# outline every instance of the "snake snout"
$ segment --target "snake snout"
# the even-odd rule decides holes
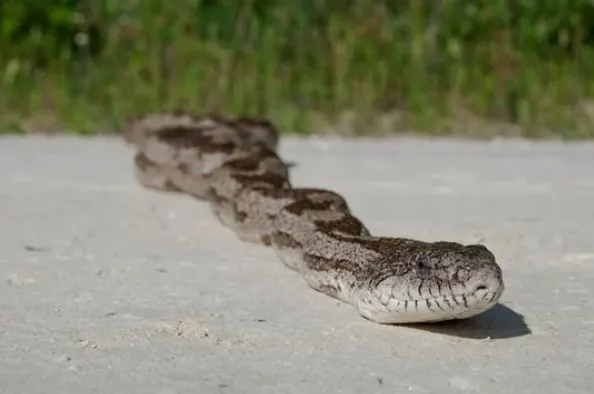
[[[470,278],[469,288],[472,293],[486,293],[497,294],[502,292],[504,287],[503,282],[501,268],[497,265],[494,264],[483,267],[479,270]]]
[[[475,271],[464,284],[465,289],[465,293],[462,299],[466,310],[462,311],[459,318],[468,317],[477,314],[490,308],[497,303],[504,290],[504,285],[501,270],[498,265],[486,265]]]

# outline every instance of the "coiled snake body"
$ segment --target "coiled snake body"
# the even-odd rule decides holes
[[[431,322],[466,318],[484,312],[497,303],[504,289],[502,274],[493,254],[483,245],[464,245],[454,242],[426,242],[404,238],[394,238],[372,235],[361,221],[354,216],[344,198],[337,193],[327,189],[294,187],[290,182],[289,167],[276,153],[279,137],[276,127],[268,120],[242,117],[226,117],[218,115],[178,113],[148,114],[131,120],[124,129],[124,139],[136,146],[135,165],[137,180],[147,188],[188,194],[209,203],[215,216],[242,240],[269,246],[284,264],[299,273],[310,287],[354,306],[361,316],[378,323],[406,323]]]

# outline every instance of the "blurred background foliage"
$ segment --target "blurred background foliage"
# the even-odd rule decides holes
[[[68,130],[81,133],[117,131],[127,117],[149,111],[175,109],[253,114],[270,117],[286,131],[307,132],[332,130],[344,134],[383,134],[406,130],[435,134],[453,133],[479,137],[498,135],[521,135],[531,137],[593,138],[594,4],[588,0],[539,1],[535,0],[217,0],[56,0],[45,2],[34,0],[1,0],[0,5],[0,123],[4,131],[43,131]]]

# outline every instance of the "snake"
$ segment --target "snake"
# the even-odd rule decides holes
[[[282,264],[300,275],[309,288],[350,305],[366,320],[381,324],[431,323],[469,318],[485,312],[497,304],[505,288],[501,268],[492,252],[484,244],[464,244],[452,241],[428,241],[372,234],[364,223],[354,213],[344,196],[331,189],[295,186],[290,178],[291,165],[279,156],[280,129],[270,120],[263,117],[172,111],[168,112],[152,112],[129,118],[122,131],[123,139],[135,148],[134,167],[137,180],[142,187],[156,191],[186,194],[209,205],[213,215],[241,241],[258,244],[270,249]]]

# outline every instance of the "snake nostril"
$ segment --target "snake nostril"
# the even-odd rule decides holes
[[[480,285],[475,288],[475,292],[483,290],[483,291],[488,289],[486,285]]]

